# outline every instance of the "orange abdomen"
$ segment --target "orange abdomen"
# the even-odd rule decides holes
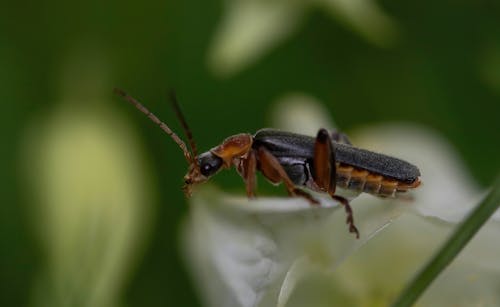
[[[404,182],[391,178],[385,177],[379,174],[374,173],[345,164],[337,164],[336,170],[337,174],[336,179],[336,185],[342,188],[356,191],[369,193],[381,197],[397,197],[399,193],[403,193],[410,189],[418,187],[421,183],[420,179],[416,178],[412,183]]]

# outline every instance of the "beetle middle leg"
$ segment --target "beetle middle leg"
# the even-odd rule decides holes
[[[313,158],[314,170],[313,177],[316,184],[319,188],[330,195],[334,199],[340,202],[344,206],[347,216],[346,222],[349,226],[349,231],[356,234],[356,237],[359,238],[359,232],[354,223],[353,214],[352,209],[347,199],[341,196],[335,195],[336,185],[336,175],[335,152],[334,144],[329,133],[324,129],[320,129],[318,132],[314,148],[314,160]]]
[[[279,162],[268,150],[263,147],[257,149],[257,154],[259,162],[259,168],[263,175],[272,182],[275,183],[283,182],[285,185],[289,195],[302,197],[308,200],[312,204],[319,204],[319,202],[308,193],[296,187],[295,185],[288,175],[283,167]]]

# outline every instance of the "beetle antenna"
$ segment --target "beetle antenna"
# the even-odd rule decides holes
[[[196,167],[199,168],[198,162],[196,158],[198,155],[196,144],[192,135],[192,133],[182,113],[179,105],[177,99],[175,92],[172,89],[169,93],[170,98],[175,111],[178,118],[183,128],[190,145],[192,154],[193,154],[193,161]]]
[[[120,96],[133,105],[140,111],[146,115],[150,120],[156,124],[176,142],[183,152],[186,159],[189,164],[193,163],[194,160],[191,154],[188,150],[184,142],[163,122],[137,100],[128,94],[124,91],[118,88],[114,88],[114,93]]]

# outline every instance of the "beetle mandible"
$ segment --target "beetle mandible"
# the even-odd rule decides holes
[[[352,208],[346,198],[335,194],[337,186],[350,190],[369,193],[381,197],[396,197],[420,185],[420,171],[416,166],[397,158],[354,147],[344,134],[320,129],[315,137],[306,136],[274,129],[260,129],[253,135],[246,133],[239,134],[228,137],[219,145],[199,155],[190,130],[179,108],[175,95],[171,96],[174,108],[188,139],[191,151],[189,151],[185,143],[164,123],[139,102],[122,90],[115,88],[115,93],[124,98],[147,116],[174,140],[181,149],[189,165],[187,173],[184,177],[184,193],[190,197],[193,185],[204,182],[221,170],[234,166],[245,182],[247,196],[251,198],[255,196],[256,172],[260,171],[273,184],[283,183],[289,195],[306,198],[311,204],[319,204],[318,200],[299,187],[305,187],[315,191],[326,193],[343,205],[346,211],[349,230],[359,238],[359,233],[354,223]]]

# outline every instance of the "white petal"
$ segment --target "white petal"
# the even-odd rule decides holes
[[[280,304],[285,305],[296,284],[310,269],[332,270],[348,256],[399,215],[400,211],[398,206],[380,205],[356,207],[356,201],[352,202],[355,212],[356,224],[360,230],[361,239],[357,240],[349,233],[345,221],[345,212],[337,203],[327,198],[321,199],[321,205],[313,207],[305,200],[298,198],[259,198],[250,201],[243,197],[230,197],[204,187],[198,190],[192,200],[190,216],[184,227],[184,235],[185,249],[192,273],[196,280],[203,298],[211,306],[275,306],[279,295]],[[300,268],[297,259],[305,259],[303,269],[289,271],[291,267]]]
[[[357,252],[353,254],[344,262],[332,274],[325,276],[335,287],[343,289],[343,294],[354,300],[353,305],[357,306],[388,305],[444,242],[456,225],[446,223],[437,223],[433,220],[410,214],[404,214],[395,221],[381,235],[370,241]],[[500,230],[498,223],[489,222],[457,258],[451,264],[431,285],[418,302],[423,306],[483,306],[496,306],[500,300],[498,289],[500,277],[500,247],[497,243]],[[296,289],[306,295],[304,289]]]

